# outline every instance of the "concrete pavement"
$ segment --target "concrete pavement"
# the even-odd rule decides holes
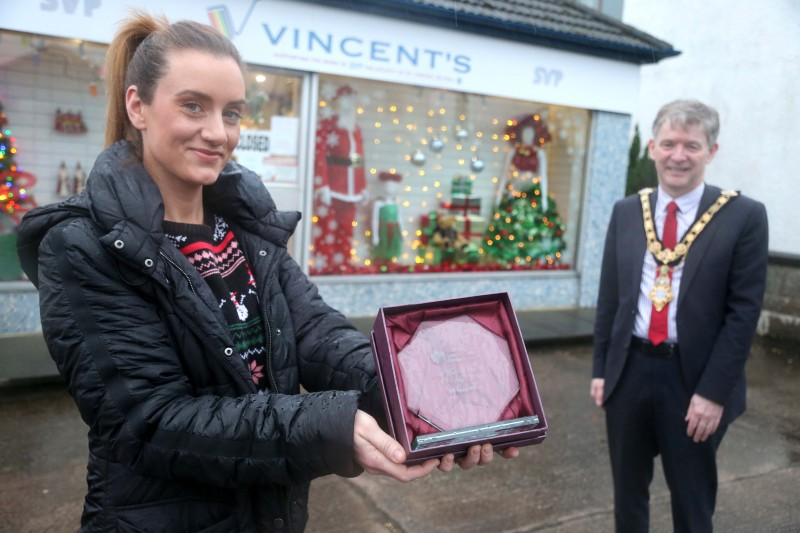
[[[532,346],[530,351],[549,426],[549,435],[542,444],[522,449],[520,457],[514,460],[497,459],[490,465],[467,471],[440,472],[405,486],[384,478],[364,476],[351,480],[330,477],[319,480],[312,486],[310,531],[341,532],[351,531],[456,532],[547,532],[580,533],[613,531],[613,501],[603,415],[589,400],[588,389],[591,366],[591,346],[584,342],[561,345]],[[799,353],[790,353],[790,348],[758,342],[747,368],[750,382],[749,409],[728,431],[719,454],[720,485],[715,526],[718,532],[800,532],[800,417],[795,408],[800,398]],[[658,467],[651,491],[651,532],[672,532],[669,495],[663,475]]]
[[[385,478],[363,475],[355,479],[325,477],[312,484],[309,532],[553,532],[576,533],[613,531],[612,493],[602,412],[594,407],[588,395],[592,350],[579,326],[570,342],[531,343],[530,352],[550,431],[543,443],[521,449],[521,457],[511,460],[496,459],[492,464],[467,471],[439,472],[408,485]],[[719,532],[800,532],[800,413],[795,407],[800,404],[800,349],[757,341],[747,368],[750,387],[748,412],[730,427],[719,452],[720,486],[715,524]],[[0,388],[0,532],[74,531],[78,526],[85,487],[86,429],[62,385],[42,385]],[[671,531],[669,494],[659,469],[651,489],[651,532]]]

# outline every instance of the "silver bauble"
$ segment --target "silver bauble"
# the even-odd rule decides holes
[[[470,166],[473,172],[481,172],[485,167],[485,162],[481,159],[477,157],[473,157]]]
[[[444,143],[441,139],[437,138],[433,138],[430,142],[430,148],[433,152],[438,153],[442,151],[444,147]]]
[[[413,165],[420,166],[424,165],[426,161],[426,156],[419,148],[409,157]]]

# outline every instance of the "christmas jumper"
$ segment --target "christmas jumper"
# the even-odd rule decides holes
[[[253,381],[260,391],[269,386],[264,372],[266,361],[266,342],[255,283],[250,267],[231,229],[221,216],[212,216],[209,224],[189,224],[164,221],[165,234],[197,270],[216,296],[219,307],[222,311],[238,352],[249,368]]]

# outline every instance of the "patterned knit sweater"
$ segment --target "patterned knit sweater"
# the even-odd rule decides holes
[[[190,224],[164,221],[163,226],[167,236],[197,270],[210,287],[226,320],[238,351],[249,367],[252,378],[259,390],[264,390],[269,386],[265,370],[266,358],[266,341],[255,282],[248,263],[232,231],[223,218],[213,215],[207,224]]]

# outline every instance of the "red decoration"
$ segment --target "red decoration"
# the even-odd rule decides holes
[[[337,115],[320,121],[316,136],[314,187],[315,191],[314,215],[315,222],[312,232],[314,247],[313,262],[319,269],[334,270],[350,262],[353,236],[358,204],[364,203],[367,199],[366,179],[363,160],[363,142],[361,129],[355,122],[354,91],[348,86],[343,86],[337,91],[335,101],[339,107]]]
[[[88,130],[80,112],[75,113],[69,112],[64,113],[59,109],[57,109],[54,127],[55,131],[62,133],[73,134],[82,134],[87,132]]]
[[[35,185],[36,179],[34,175],[27,172],[15,170],[0,172],[0,203],[4,212],[8,214],[16,223],[20,222],[23,215],[37,205],[32,196],[28,194],[27,189]]]
[[[311,275],[363,275],[386,274],[405,274],[412,273],[416,274],[437,273],[478,272],[525,271],[543,271],[568,270],[571,266],[563,264],[549,263],[545,260],[538,260],[530,263],[505,265],[497,264],[485,264],[459,263],[444,261],[440,265],[424,264],[406,265],[394,263],[377,265],[357,265],[353,264],[343,265],[333,268],[321,268],[313,267],[309,270]]]
[[[536,145],[540,146],[552,140],[552,138],[540,116],[536,114],[528,114],[511,120],[509,125],[505,129],[505,133],[508,137],[509,142],[513,144],[518,144],[520,133],[525,127],[533,126],[535,134],[534,140]]]

